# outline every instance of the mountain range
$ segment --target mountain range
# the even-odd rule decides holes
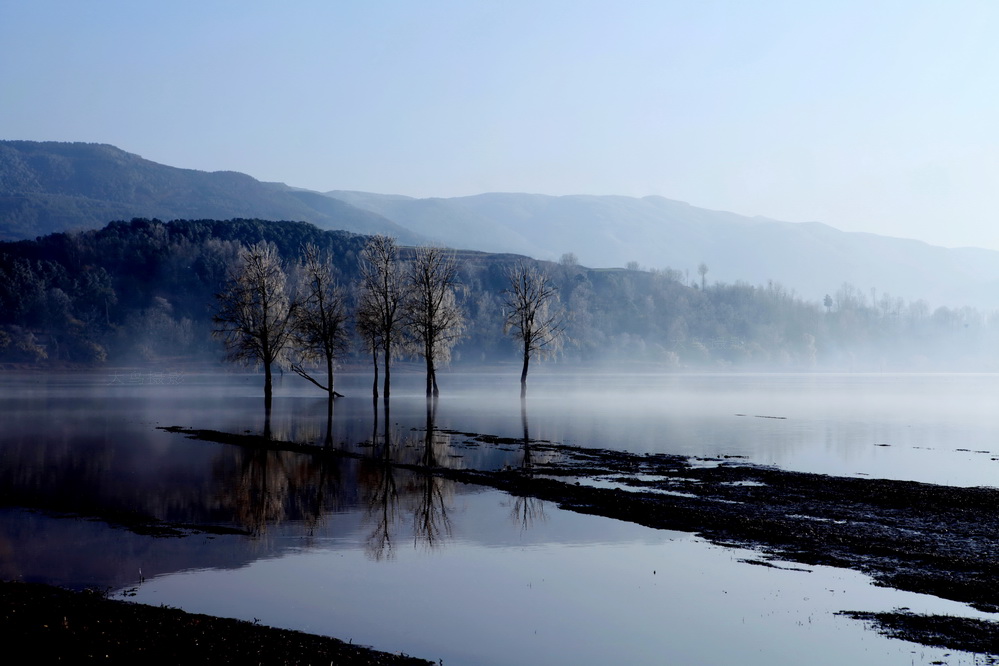
[[[0,141],[0,240],[17,240],[67,230],[104,227],[110,221],[140,217],[167,220],[253,218],[310,222],[323,229],[341,229],[363,234],[382,233],[396,236],[402,243],[418,243],[422,239],[387,219],[322,194],[277,183],[264,183],[242,173],[228,171],[208,172],[164,166],[106,144],[11,141]]]
[[[137,217],[168,219],[228,219],[237,217],[310,222],[321,228],[394,235],[402,244],[437,242],[456,248],[513,253],[555,260],[569,252],[590,267],[670,268],[683,273],[689,282],[700,282],[698,266],[707,266],[706,282],[778,283],[807,299],[820,300],[848,283],[866,298],[883,299],[886,294],[908,300],[924,299],[932,306],[999,308],[999,252],[974,248],[948,249],[913,240],[842,231],[821,223],[791,223],[700,208],[660,197],[643,197],[494,193],[452,198],[425,198],[336,190],[323,193],[255,179],[237,172],[207,172],[164,166],[105,144],[0,141],[0,240],[16,240],[64,230],[101,227],[109,221]]]

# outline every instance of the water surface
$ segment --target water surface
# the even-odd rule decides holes
[[[446,373],[436,411],[428,414],[419,374],[401,372],[388,414],[370,399],[370,376],[342,374],[332,420],[311,386],[290,375],[278,385],[270,427],[275,437],[344,447],[371,457],[330,463],[300,453],[258,452],[192,440],[156,428],[169,425],[259,433],[264,426],[259,375],[112,373],[64,375],[7,375],[0,397],[5,424],[0,440],[0,575],[78,587],[95,586],[130,592],[136,600],[327,634],[449,663],[761,663],[974,663],[976,658],[883,638],[835,611],[896,609],[981,616],[958,604],[874,587],[854,572],[782,563],[780,570],[748,564],[754,553],[712,546],[689,535],[567,512],[543,502],[404,472],[379,464],[380,458],[486,468],[525,464],[522,445],[480,446],[446,430],[558,441],[572,444],[705,457],[734,456],[791,469],[969,485],[996,484],[999,420],[990,404],[999,382],[994,375],[576,375],[542,372],[532,377],[526,406],[520,402],[516,375]],[[183,523],[223,525],[245,530],[249,536],[198,535],[168,539],[143,536],[98,521],[63,518],[68,513],[109,517],[124,513]]]

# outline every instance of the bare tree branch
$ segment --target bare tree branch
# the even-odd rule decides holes
[[[335,391],[330,390],[330,387],[322,384],[314,378],[299,365],[296,363],[292,363],[290,367],[297,374],[315,385],[324,391],[328,392],[335,397],[343,397],[343,395]]]

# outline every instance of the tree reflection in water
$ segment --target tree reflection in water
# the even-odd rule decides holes
[[[234,522],[257,536],[266,533],[268,527],[290,520],[302,521],[310,537],[323,522],[325,514],[344,507],[343,460],[335,456],[302,454],[294,452],[247,448],[226,450],[217,460],[215,473],[220,482],[220,490],[217,495],[219,505],[230,512]],[[268,439],[293,440],[293,424],[284,422],[272,428],[271,409],[265,410],[264,438]],[[294,424],[297,428],[296,437],[315,441],[319,436],[319,427],[306,422]],[[327,426],[324,444],[331,445],[333,416],[332,400],[327,406]]]
[[[359,482],[365,490],[364,498],[367,506],[366,519],[373,523],[373,527],[365,542],[365,550],[368,556],[375,560],[390,559],[393,551],[392,530],[398,506],[399,494],[395,477],[395,469],[391,463],[392,450],[394,446],[393,435],[390,424],[390,406],[388,402],[384,402],[385,416],[382,442],[378,441],[377,433],[378,413],[378,402],[376,397],[373,401],[374,420],[373,455],[371,459],[363,461],[361,466]]]
[[[544,511],[544,501],[533,497],[525,496],[515,496],[511,512],[511,519],[516,523],[520,523],[522,530],[528,530],[536,521],[543,521],[547,518]],[[531,440],[530,438],[526,396],[521,395],[521,416],[523,436],[523,455],[521,467],[529,478],[533,473],[534,462],[532,455]]]
[[[238,452],[239,463],[238,468],[222,475],[230,477],[223,482],[220,502],[233,510],[235,521],[255,535],[265,533],[267,524],[280,522],[286,517],[286,501],[289,491],[288,463],[293,454],[262,449],[243,449]]]
[[[426,425],[420,464],[428,471],[415,477],[418,485],[413,509],[414,539],[428,548],[439,547],[452,533],[452,526],[448,513],[448,503],[453,497],[454,483],[434,475],[431,470],[439,465],[439,456],[450,450],[450,435],[436,431],[435,426],[437,403],[437,397],[427,398]]]
[[[434,473],[442,467],[462,466],[466,460],[452,451],[452,434],[440,431],[436,426],[438,398],[427,398],[424,428],[404,437],[399,434],[399,425],[391,421],[391,406],[373,397],[370,455],[358,460],[337,456],[333,436],[335,406],[327,400],[325,433],[319,420],[302,419],[275,423],[272,436],[292,441],[305,439],[322,444],[323,451],[312,455],[284,451],[241,449],[222,455],[216,472],[223,488],[219,494],[219,504],[233,514],[233,520],[257,536],[265,533],[268,527],[290,520],[302,520],[310,536],[324,523],[325,516],[348,505],[350,495],[359,499],[365,508],[364,523],[369,531],[364,539],[366,555],[375,560],[391,559],[399,534],[412,534],[414,545],[434,549],[452,538],[453,526],[451,515],[456,487],[454,482]],[[544,519],[543,503],[530,498],[516,498],[513,513],[517,521],[528,527],[536,520]],[[528,470],[533,468],[533,454],[527,420],[526,403],[522,403],[521,414],[524,432],[522,467]]]
[[[306,461],[313,473],[304,477],[301,489],[296,495],[299,499],[296,509],[303,518],[309,537],[314,536],[317,529],[323,525],[325,517],[328,513],[340,511],[346,504],[343,496],[342,461],[339,457],[320,456],[322,457],[312,457]]]
[[[371,530],[365,542],[365,549],[368,556],[376,560],[389,559],[393,556],[394,534],[407,515],[411,518],[414,544],[432,548],[441,546],[452,535],[452,523],[448,514],[454,493],[454,482],[435,476],[433,472],[450,450],[450,435],[436,431],[435,424],[437,400],[431,397],[427,400],[426,427],[423,437],[413,436],[401,445],[395,441],[389,411],[386,405],[382,434],[371,459],[362,463],[362,475],[361,482],[367,507],[366,519],[371,522]],[[399,471],[394,464],[416,465],[424,469],[413,471]],[[377,420],[377,401],[375,407]]]
[[[321,523],[327,513],[337,510],[343,506],[341,461],[335,458],[261,449],[240,449],[234,451],[232,456],[225,456],[216,463],[216,473],[220,480],[219,505],[230,510],[233,521],[257,536],[266,533],[268,526],[276,525],[288,520],[302,520],[310,536]]]

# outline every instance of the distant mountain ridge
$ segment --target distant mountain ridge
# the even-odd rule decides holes
[[[255,218],[310,222],[323,229],[341,229],[358,233],[386,233],[414,243],[420,238],[376,214],[320,194],[277,183],[264,183],[242,173],[228,171],[208,172],[165,166],[105,144],[16,141],[0,141],[0,240],[17,240],[70,229],[102,227],[110,221],[138,217],[164,219],[210,219]]]
[[[840,231],[821,223],[791,223],[704,209],[656,196],[644,197],[494,193],[452,198],[423,198],[338,190],[322,193],[259,180],[235,171],[208,172],[164,166],[106,144],[0,141],[0,240],[24,239],[65,230],[102,227],[110,221],[140,217],[166,220],[246,218],[310,222],[323,229],[339,229],[364,234],[382,233],[395,236],[403,245],[435,241],[461,249],[522,254],[555,261],[564,253],[574,253],[582,264],[597,267],[622,267],[634,262],[645,268],[671,268],[686,274],[688,282],[699,282],[698,265],[708,265],[707,283],[743,281],[753,285],[774,281],[806,298],[818,301],[849,283],[866,298],[881,299],[886,293],[910,301],[924,298],[929,304],[999,309],[999,252],[973,248],[947,249],[912,240]]]
[[[886,293],[909,300],[925,299],[932,305],[970,305],[992,309],[999,307],[999,252],[973,248],[948,249],[913,240],[842,231],[821,223],[791,223],[698,208],[683,202],[652,196],[642,198],[586,195],[552,196],[532,194],[493,193],[446,199],[424,199],[346,191],[329,191],[327,195],[380,214],[417,233],[451,245],[493,252],[514,252],[554,260],[571,251],[584,266],[622,267],[633,261],[646,268],[670,268],[686,272],[691,281],[700,281],[696,270],[702,261],[708,266],[707,281],[763,283],[773,280],[809,299],[819,300],[848,283],[876,301]]]

